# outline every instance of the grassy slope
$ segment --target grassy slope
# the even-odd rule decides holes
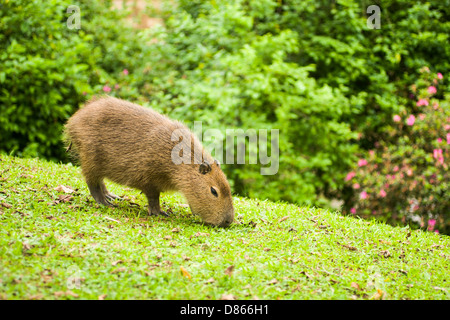
[[[408,228],[395,228],[379,223],[366,221],[319,209],[272,202],[239,198],[234,199],[238,223],[227,229],[206,227],[183,205],[184,201],[178,194],[165,194],[162,198],[164,210],[170,209],[174,212],[170,218],[146,216],[145,197],[136,191],[109,184],[111,191],[119,195],[127,195],[127,199],[113,209],[96,205],[90,196],[77,167],[49,163],[35,159],[20,159],[2,155],[0,165],[0,298],[13,299],[96,299],[100,296],[111,299],[219,299],[225,295],[232,295],[238,299],[377,299],[450,299],[449,275],[450,237],[419,231],[409,232]],[[77,190],[64,200],[65,193],[54,190],[60,184]],[[129,201],[136,203],[140,206],[129,206]]]

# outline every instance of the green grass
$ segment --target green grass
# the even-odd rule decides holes
[[[108,183],[111,192],[126,197],[115,209],[99,206],[91,198],[78,168],[71,165],[59,165],[35,159],[21,159],[2,155],[0,163],[0,299],[164,299],[219,299],[226,297],[247,299],[450,299],[449,277],[450,237],[422,231],[411,231],[407,228],[393,227],[373,221],[367,221],[316,208],[234,197],[237,223],[226,229],[208,227],[202,224],[199,218],[191,214],[182,197],[177,194],[163,194],[162,208],[174,212],[170,217],[147,217],[146,212],[146,198],[137,191]],[[54,189],[61,184],[76,191],[69,195]]]

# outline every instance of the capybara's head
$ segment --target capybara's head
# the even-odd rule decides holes
[[[219,162],[216,159],[213,164],[205,161],[199,165],[193,165],[195,171],[194,176],[190,182],[190,190],[185,191],[185,195],[189,203],[192,213],[200,216],[203,221],[207,224],[223,227],[229,226],[234,221],[234,210],[232,200],[231,190],[225,175],[221,170]]]

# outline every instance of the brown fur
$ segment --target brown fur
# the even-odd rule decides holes
[[[103,179],[106,178],[117,183],[141,190],[148,197],[150,215],[164,213],[160,210],[159,197],[161,192],[173,190],[181,192],[186,198],[193,213],[199,215],[205,223],[220,226],[227,226],[232,223],[234,216],[230,186],[218,163],[204,150],[200,143],[188,128],[181,123],[170,119],[150,109],[122,100],[110,97],[106,97],[89,102],[69,119],[65,127],[66,142],[80,160],[82,172],[92,195],[99,204],[112,205],[109,201],[117,197],[107,191]],[[197,164],[175,164],[170,156],[173,149],[180,141],[171,141],[172,132],[177,129],[189,135],[192,139],[191,154],[193,159],[195,148],[202,159],[197,159]],[[201,174],[201,165],[204,161],[209,172]],[[217,196],[212,193],[211,186],[216,190]]]

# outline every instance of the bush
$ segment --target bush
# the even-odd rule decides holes
[[[431,231],[436,230],[450,235],[450,173],[449,168],[450,146],[450,92],[443,92],[442,79],[442,74],[430,73],[429,68],[421,68],[422,76],[411,88],[411,103],[400,114],[394,115],[388,135],[387,141],[380,141],[378,147],[359,160],[356,169],[349,173],[346,180],[354,190],[354,194],[347,202],[347,212],[364,217],[374,217],[395,224],[409,224],[416,227],[424,227]]]
[[[68,29],[66,22],[73,13],[67,13],[67,9],[73,2],[60,0],[45,1],[13,0],[0,3],[0,66],[0,150],[14,152],[19,155],[39,156],[55,160],[64,160],[65,156],[61,140],[62,125],[87,97],[94,93],[102,93],[115,85],[123,76],[122,72],[124,68],[133,69],[139,61],[142,50],[142,42],[131,28],[124,26],[120,21],[123,14],[110,10],[111,1],[102,2],[78,1],[81,11],[81,29]]]
[[[280,172],[274,176],[260,176],[258,166],[245,166],[229,165],[225,167],[237,193],[249,196],[320,205],[326,205],[325,198],[337,197],[342,190],[345,174],[355,158],[352,154],[360,148],[368,149],[385,136],[387,121],[407,104],[407,93],[404,88],[416,74],[417,66],[424,63],[437,65],[444,74],[449,70],[450,50],[448,46],[449,17],[446,5],[438,1],[422,4],[399,0],[382,2],[381,30],[367,29],[366,1],[226,1],[181,1],[176,6],[168,5],[165,18],[165,28],[156,32],[151,55],[142,64],[147,83],[142,94],[152,100],[151,105],[177,118],[188,121],[204,120],[204,128],[268,128],[280,128]],[[356,140],[356,133],[360,133],[361,139]]]

